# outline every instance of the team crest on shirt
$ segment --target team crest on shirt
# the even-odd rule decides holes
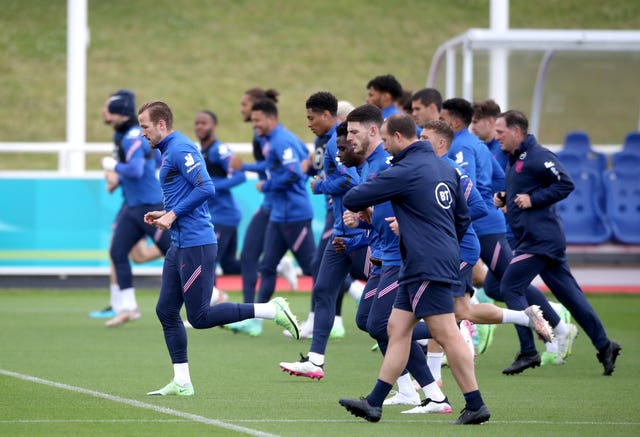
[[[452,207],[453,199],[451,193],[448,186],[442,182],[436,186],[435,193],[437,203],[444,209],[448,209]]]
[[[515,164],[515,170],[517,173],[521,173],[524,166],[524,159],[526,159],[527,153],[525,152],[523,152],[519,157],[517,162]]]

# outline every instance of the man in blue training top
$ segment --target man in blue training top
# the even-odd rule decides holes
[[[156,312],[163,328],[165,339],[174,369],[174,376],[170,383],[161,389],[147,393],[151,395],[167,395],[192,396],[194,392],[189,373],[186,330],[180,315],[181,307],[185,305],[188,322],[196,329],[203,329],[251,318],[273,319],[277,324],[290,330],[294,338],[298,338],[299,328],[296,318],[291,312],[285,299],[277,298],[265,304],[240,304],[225,302],[211,307],[210,302],[213,286],[217,249],[217,244],[207,202],[215,190],[202,155],[196,145],[180,132],[173,130],[173,113],[166,103],[158,101],[143,104],[138,113],[142,133],[154,147],[162,151],[162,163],[160,177],[164,201],[164,210],[147,212],[144,217],[145,222],[160,229],[171,231],[171,244],[164,261],[160,293],[156,307]]]
[[[470,223],[469,211],[459,182],[460,176],[453,168],[435,155],[429,143],[417,141],[414,123],[410,115],[403,114],[390,117],[387,122],[385,148],[393,157],[391,167],[382,172],[375,178],[350,190],[344,197],[344,204],[348,209],[355,211],[390,200],[401,231],[400,242],[402,264],[399,276],[400,287],[388,324],[389,342],[376,385],[369,395],[362,399],[341,398],[339,403],[354,415],[376,422],[381,418],[383,401],[406,366],[414,325],[423,318],[433,337],[445,349],[453,375],[465,397],[466,407],[454,424],[478,424],[487,421],[491,416],[478,389],[471,356],[456,324],[453,305],[452,287],[459,284],[459,243]]]
[[[216,193],[209,199],[208,204],[218,244],[218,262],[224,274],[232,275],[241,273],[241,266],[237,254],[238,226],[242,217],[241,211],[231,192],[232,188],[245,182],[246,178],[244,172],[231,169],[229,164],[233,156],[233,152],[228,146],[217,139],[216,134],[218,123],[217,116],[212,111],[202,110],[195,117],[195,133],[200,142],[201,152],[205,160],[207,170],[213,181]]]
[[[324,228],[314,254],[313,263],[313,278],[315,283],[327,244],[332,240],[333,236],[342,236],[344,227],[340,217],[336,218],[334,210],[338,213],[342,213],[342,206],[332,201],[333,196],[340,197],[356,183],[337,158],[336,136],[338,101],[334,95],[324,90],[311,95],[305,102],[307,125],[316,136],[312,158],[312,162],[308,174],[314,176],[310,184],[313,194],[324,195],[326,211]],[[334,322],[329,338],[343,338],[345,334],[341,313],[343,299],[345,292],[354,293],[354,299],[358,300],[362,291],[361,283],[353,281],[353,277],[349,273],[342,284],[341,289],[337,296]],[[307,319],[301,326],[301,339],[312,337],[315,315],[315,305],[312,290],[311,301],[311,310]],[[356,278],[362,280],[366,279],[364,272],[357,272]]]
[[[312,275],[312,260],[315,249],[315,243],[311,226],[313,211],[306,185],[307,178],[302,169],[302,162],[308,159],[309,152],[305,144],[279,122],[277,106],[270,100],[260,100],[253,104],[251,114],[252,125],[266,148],[266,168],[270,178],[257,184],[257,189],[262,192],[271,194],[272,206],[264,240],[264,250],[259,269],[261,279],[257,302],[268,302],[275,290],[277,265],[288,250],[292,252],[305,275]]]
[[[506,175],[506,192],[496,193],[494,200],[496,206],[501,207],[506,205],[508,222],[513,231],[516,242],[513,259],[507,268],[500,284],[500,290],[509,308],[522,309],[526,304],[525,289],[538,274],[559,301],[564,305],[590,338],[597,351],[597,358],[604,367],[603,375],[612,375],[621,348],[619,344],[609,340],[601,321],[571,273],[566,257],[566,243],[561,222],[555,210],[555,204],[568,196],[574,190],[574,183],[554,153],[539,145],[535,137],[528,133],[528,121],[525,115],[519,111],[511,110],[499,115],[496,121],[496,136],[504,152],[508,154],[509,162]]]
[[[320,264],[312,295],[314,300],[315,315],[312,328],[312,340],[307,357],[301,354],[301,360],[294,362],[280,362],[280,368],[289,374],[318,380],[324,377],[324,366],[326,349],[336,314],[336,300],[346,276],[350,274],[361,279],[365,279],[367,247],[366,242],[360,243],[366,239],[364,230],[350,228],[342,222],[342,214],[345,209],[342,203],[342,196],[350,188],[357,184],[358,176],[355,169],[345,167],[337,157],[337,131],[328,142],[325,154],[325,167],[328,171],[326,180],[319,182],[314,186],[331,193],[334,219],[331,243],[326,245]],[[342,130],[347,126],[342,124]],[[323,187],[317,187],[321,182]]]
[[[143,238],[149,237],[164,255],[170,246],[170,235],[143,222],[144,213],[162,208],[162,194],[156,172],[156,151],[152,150],[146,139],[142,136],[135,112],[135,96],[130,90],[120,90],[110,96],[105,106],[104,113],[105,122],[111,125],[115,131],[113,139],[115,148],[113,157],[104,157],[101,162],[103,167],[107,172],[107,190],[112,193],[118,186],[122,188],[123,202],[115,221],[110,250],[110,256],[116,280],[110,287],[111,297],[111,306],[115,316],[106,322],[106,327],[114,327],[139,318],[140,314],[136,300],[129,254],[136,244]]]

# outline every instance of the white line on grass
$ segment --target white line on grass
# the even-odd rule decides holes
[[[196,422],[212,425],[250,435],[264,437],[275,437],[275,435],[235,425],[221,421],[172,409],[121,397],[83,388],[47,380],[2,369],[0,369],[0,374],[27,381],[66,390],[112,401],[140,408],[151,410],[155,412],[176,416]]]
[[[28,381],[109,400],[161,413],[175,416],[189,420],[232,430],[249,435],[264,437],[277,437],[275,435],[231,424],[227,422],[246,423],[348,423],[357,420],[348,418],[339,420],[325,419],[226,419],[227,421],[216,420],[176,410],[121,397],[43,379],[0,369],[0,374]],[[640,426],[640,422],[605,422],[583,421],[565,421],[559,422],[555,421],[535,420],[524,421],[514,420],[503,421],[499,420],[491,420],[492,424],[505,424],[572,425]],[[106,420],[102,419],[92,420],[21,420],[0,420],[0,423],[32,423],[55,422],[129,422],[128,420]],[[181,422],[177,420],[130,420],[130,422]],[[425,422],[420,420],[392,420],[384,420],[389,423],[398,423]],[[433,424],[442,423],[450,424],[446,422],[429,422]]]

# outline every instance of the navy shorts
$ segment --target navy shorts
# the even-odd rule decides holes
[[[454,287],[448,283],[425,280],[400,284],[394,307],[403,310],[413,312],[416,318],[419,319],[429,316],[444,314],[454,313],[452,289]]]
[[[474,292],[472,277],[473,277],[473,265],[461,260],[459,274],[460,285],[456,285],[452,286],[452,291],[453,297],[464,297],[467,293],[472,296]]]

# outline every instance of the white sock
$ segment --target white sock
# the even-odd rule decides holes
[[[568,333],[568,327],[566,323],[562,320],[560,320],[560,322],[553,328],[554,332],[557,336],[566,336]]]
[[[120,311],[132,311],[138,308],[138,307],[135,295],[135,288],[131,287],[132,288],[122,289],[120,290],[121,306]]]
[[[442,361],[444,353],[442,352],[427,352],[427,363],[430,371],[436,382],[437,381],[441,380],[441,371]]]
[[[415,394],[415,390],[413,382],[409,373],[402,374],[397,380],[398,392],[409,397],[413,397]]]
[[[265,303],[258,303],[254,304],[254,314],[256,318],[267,319],[273,319],[276,314],[276,309],[275,304],[269,302]]]
[[[530,321],[528,316],[523,311],[519,311],[507,309],[503,309],[502,323],[511,323],[523,326],[529,326]]]
[[[308,323],[312,328],[314,322],[315,314],[312,310],[309,314],[307,319],[305,323]]]
[[[339,327],[343,326],[343,321],[341,316],[336,315],[334,319],[333,328]]]
[[[311,352],[310,351],[308,355],[309,361],[318,366],[322,366],[324,363],[324,355],[322,354],[315,353]]]
[[[353,280],[349,288],[348,292],[351,297],[355,300],[359,300],[361,297],[362,293],[364,290],[364,284],[358,280]]]
[[[424,347],[425,346],[428,344],[428,339],[418,339],[420,340],[416,340],[418,344]]]
[[[173,364],[174,370],[174,381],[178,384],[183,386],[187,386],[191,384],[188,362],[182,363]]]
[[[555,340],[551,342],[545,342],[546,351],[549,352],[553,353],[557,353],[558,351],[558,345],[557,340]]]
[[[120,307],[121,307],[120,300],[120,289],[117,283],[111,283],[110,286],[110,305],[113,311],[117,313]]]
[[[437,386],[437,380],[433,382],[422,388],[426,398],[432,399],[434,401],[439,402],[445,399],[445,396],[438,385]]]

